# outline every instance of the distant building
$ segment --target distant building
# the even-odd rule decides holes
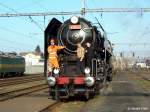
[[[150,66],[150,59],[146,59],[146,64],[149,68]]]
[[[147,68],[146,63],[144,62],[140,62],[136,63],[137,68]]]
[[[26,66],[37,65],[44,65],[44,59],[42,57],[41,53],[29,52],[23,52],[19,54],[25,58]]]

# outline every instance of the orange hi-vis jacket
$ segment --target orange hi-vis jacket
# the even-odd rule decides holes
[[[62,46],[52,45],[54,46],[49,46],[48,49],[49,57],[48,55],[49,61],[49,67],[54,68],[59,68],[58,60],[57,51],[66,47]]]

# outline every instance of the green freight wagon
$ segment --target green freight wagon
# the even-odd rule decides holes
[[[0,57],[0,77],[4,77],[10,75],[16,76],[17,75],[23,75],[23,74],[25,71],[25,59],[22,57],[15,54],[10,53],[8,54],[9,53],[5,54],[4,53],[2,54],[1,52]]]

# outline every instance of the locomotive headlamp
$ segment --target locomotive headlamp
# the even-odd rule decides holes
[[[86,67],[88,68],[85,68],[84,72],[86,73],[84,74],[90,74],[90,68]]]
[[[51,77],[47,77],[48,84],[51,86],[54,86],[56,82],[56,81],[55,77],[49,76]]]
[[[90,77],[86,77],[85,80],[85,84],[89,87],[93,86],[94,84],[94,78],[89,76]]]
[[[59,74],[59,69],[55,69],[53,70],[54,74]]]
[[[77,16],[73,16],[72,18],[71,16],[71,23],[76,24],[78,23],[79,18]]]

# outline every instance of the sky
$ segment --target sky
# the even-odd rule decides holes
[[[95,23],[96,23],[95,17],[97,17],[99,21],[107,32],[107,36],[110,41],[114,44],[114,53],[118,54],[121,52],[123,52],[125,56],[133,55],[132,54],[134,51],[136,56],[150,56],[150,49],[149,51],[150,45],[150,12],[148,13],[141,12],[127,13],[119,12],[121,13],[106,13],[86,13],[85,18]],[[22,52],[33,51],[37,45],[41,45],[40,46],[43,51],[44,43],[44,30],[49,22],[53,17],[57,18],[61,21],[69,19],[73,15],[65,16],[46,16],[44,23],[44,17],[32,17],[33,20],[37,22],[40,28],[28,17],[0,17],[0,51],[9,52],[14,51],[18,52]],[[7,13],[15,13],[48,12],[71,11],[80,11],[82,6],[81,0],[0,0],[0,14]],[[150,8],[150,0],[86,0],[86,8]],[[148,44],[142,44],[146,42]]]

